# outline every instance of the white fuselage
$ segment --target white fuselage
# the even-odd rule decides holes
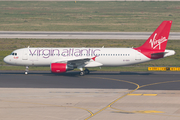
[[[34,66],[50,66],[51,63],[56,62],[66,62],[68,61],[88,58],[92,58],[96,56],[95,61],[96,62],[100,64],[96,65],[98,66],[121,66],[135,64],[150,61],[151,59],[147,57],[133,48],[24,48],[13,51],[14,54],[9,55],[3,59],[5,62],[12,65]],[[95,65],[85,64],[87,65],[83,67],[97,67]]]

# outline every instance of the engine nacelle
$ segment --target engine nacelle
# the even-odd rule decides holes
[[[51,63],[51,67],[50,65],[51,72],[56,73],[63,73],[69,70],[73,70],[74,69],[73,66],[68,66],[67,63]]]

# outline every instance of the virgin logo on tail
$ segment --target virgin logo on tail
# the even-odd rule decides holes
[[[167,41],[166,37],[161,37],[160,39],[156,40],[157,33],[156,32],[154,36],[152,40],[151,38],[149,42],[151,44],[151,48],[155,49],[156,48],[159,46],[159,51],[161,48],[161,44],[165,42],[166,41]]]

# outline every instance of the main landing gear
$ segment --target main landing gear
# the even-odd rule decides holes
[[[25,73],[26,76],[28,74],[29,68],[30,67],[26,66]]]
[[[80,71],[79,75],[82,76],[84,76],[85,72],[84,71]]]
[[[86,68],[85,71],[84,69],[85,74],[89,74],[90,71]]]
[[[85,68],[84,72],[83,69],[79,69],[81,70],[79,74],[80,76],[84,76],[85,74],[89,74],[90,71],[86,68]]]

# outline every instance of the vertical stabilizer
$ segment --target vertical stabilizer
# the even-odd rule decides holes
[[[169,35],[171,27],[172,21],[163,21],[159,26],[147,40],[143,45],[137,48],[133,48],[136,50],[137,50],[142,53],[149,58],[153,58],[152,57],[151,55],[157,53],[163,53],[165,51]],[[154,59],[156,59],[155,57]]]

